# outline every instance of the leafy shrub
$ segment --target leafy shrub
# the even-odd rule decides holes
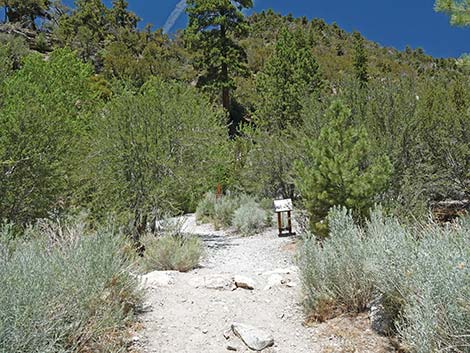
[[[242,201],[240,197],[226,196],[217,200],[214,206],[215,211],[214,216],[215,225],[216,227],[220,226],[227,227],[232,225],[232,221],[235,211],[239,208]]]
[[[140,301],[137,281],[130,273],[130,262],[121,252],[127,241],[111,230],[103,230],[88,236],[76,232],[79,227],[53,236],[52,240],[37,227],[29,231],[35,239],[27,241],[17,239],[14,249],[6,256],[0,256],[0,352],[18,353],[23,352],[72,352],[85,351],[102,352],[117,351],[124,346],[123,331],[131,321],[134,306]],[[0,248],[6,246],[2,238]]]
[[[385,308],[395,321],[396,332],[410,351],[419,353],[447,351],[468,352],[468,334],[470,327],[469,303],[470,295],[468,260],[470,256],[469,242],[470,238],[470,228],[465,221],[445,228],[434,225],[422,227],[404,227],[396,219],[384,217],[380,211],[374,211],[369,221],[363,229],[355,224],[350,213],[343,209],[335,209],[329,214],[330,236],[320,244],[313,236],[306,238],[299,257],[304,287],[307,295],[306,306],[314,318],[324,319],[346,311],[355,312],[364,310],[369,302],[379,293],[385,300]]]
[[[211,192],[207,192],[204,197],[198,204],[196,210],[196,219],[199,221],[204,222],[209,221],[213,219],[215,215],[215,211],[216,195]]]
[[[242,234],[247,235],[251,233],[255,233],[263,229],[267,224],[267,218],[268,220],[267,212],[260,207],[257,203],[253,201],[248,202],[243,204],[234,212],[233,219],[233,224]]]
[[[95,191],[95,213],[106,214],[113,210],[119,214],[130,214],[137,228],[144,228],[146,221],[153,217],[155,204],[164,209],[171,209],[174,213],[194,211],[196,207],[196,200],[207,186],[215,183],[221,170],[225,168],[229,148],[226,136],[226,129],[221,123],[221,111],[216,109],[207,98],[194,89],[179,83],[170,83],[155,79],[151,79],[137,93],[126,92],[109,102],[104,113],[97,121],[95,148],[98,152],[94,156],[92,166],[93,184],[89,187]]]
[[[0,215],[17,224],[26,224],[37,219],[48,217],[52,210],[56,213],[68,206],[77,185],[84,178],[82,161],[88,149],[85,138],[89,131],[91,122],[90,114],[95,108],[94,94],[89,81],[92,74],[92,67],[81,62],[71,50],[59,49],[51,53],[47,61],[40,55],[30,55],[25,58],[23,67],[10,76],[2,85],[2,108],[0,112],[0,161],[2,161],[0,176]]]
[[[182,272],[186,272],[197,267],[203,254],[203,246],[202,242],[199,238],[194,236],[188,237],[184,236],[166,235],[159,237],[152,235],[147,235],[141,240],[145,248],[145,253],[142,262],[145,271],[149,272],[157,270],[176,270]]]
[[[218,198],[212,193],[207,193],[203,200],[200,201],[197,208],[196,215],[197,219],[204,222],[207,221],[212,222],[216,228],[223,227],[228,227],[233,225],[233,219],[235,211],[243,205],[255,202],[254,198],[245,194],[236,195],[229,193]]]

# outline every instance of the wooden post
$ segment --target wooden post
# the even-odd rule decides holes
[[[278,214],[277,212],[278,218],[278,224],[279,236],[282,236],[282,216],[280,212]]]
[[[291,211],[289,211],[287,212],[288,228],[289,234],[292,234],[292,224],[291,215]]]
[[[220,183],[217,184],[216,199],[219,199],[222,195],[222,187]]]

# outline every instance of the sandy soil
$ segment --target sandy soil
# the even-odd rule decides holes
[[[199,268],[188,273],[156,272],[145,276],[147,310],[141,317],[143,329],[135,340],[141,351],[148,353],[213,353],[228,352],[230,348],[240,352],[251,352],[240,339],[234,336],[230,329],[232,323],[238,322],[258,327],[274,336],[274,346],[264,349],[265,353],[344,352],[393,352],[386,339],[379,337],[368,329],[367,316],[355,318],[338,318],[328,323],[310,326],[304,324],[305,319],[301,303],[302,299],[301,286],[295,261],[295,238],[278,238],[275,229],[269,229],[261,234],[248,237],[238,237],[233,230],[216,231],[209,225],[197,225],[193,215],[187,215],[185,222],[185,231],[202,237],[207,247],[206,256]],[[254,282],[254,290],[234,288],[233,278],[240,275],[247,277]]]

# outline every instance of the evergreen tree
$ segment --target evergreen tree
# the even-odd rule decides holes
[[[286,27],[280,32],[274,53],[267,63],[263,71],[258,74],[257,81],[257,90],[260,97],[257,112],[260,119],[259,123],[270,129],[282,129],[291,124],[299,124],[302,105],[302,100],[321,87],[321,78],[317,62],[308,46],[305,38],[300,31],[290,32]]]
[[[70,47],[78,51],[79,55],[85,60],[92,60],[96,65],[99,61],[97,55],[102,46],[107,34],[108,25],[109,11],[101,0],[75,0],[75,9],[70,13],[61,17],[57,31],[57,35],[62,44]]]
[[[140,19],[132,12],[127,9],[128,5],[127,1],[123,0],[114,0],[112,8],[107,8],[101,0],[75,0],[75,9],[71,12],[61,17],[57,31],[57,35],[62,44],[69,46],[78,51],[79,55],[85,60],[91,60],[100,69],[102,65],[102,51],[106,45],[115,41],[122,42],[124,46],[134,46],[141,38],[137,35],[133,35],[136,31],[137,24]]]
[[[7,20],[11,22],[15,22],[20,23],[26,27],[29,27],[36,30],[36,26],[35,22],[38,17],[45,18],[48,16],[48,12],[50,4],[50,0],[0,0],[0,7],[4,7]]]
[[[189,24],[185,32],[185,38],[188,46],[197,52],[194,65],[203,72],[198,84],[217,90],[222,92],[222,103],[225,110],[230,110],[230,90],[234,88],[234,76],[246,70],[246,53],[236,40],[247,34],[248,26],[244,16],[242,10],[253,6],[253,0],[187,0],[187,13],[189,17]]]
[[[366,87],[369,80],[368,69],[368,59],[364,44],[364,39],[359,32],[354,32],[353,35],[355,47],[354,46],[355,51],[354,56],[354,63],[355,75],[360,84],[362,88]]]
[[[333,103],[326,114],[329,124],[321,130],[319,139],[311,139],[306,141],[306,157],[304,161],[296,163],[294,170],[297,175],[295,183],[303,199],[310,216],[311,229],[319,235],[326,235],[327,230],[326,217],[331,207],[338,205],[344,206],[352,210],[358,217],[364,217],[369,209],[374,203],[376,196],[385,189],[390,176],[392,167],[388,158],[384,156],[376,157],[372,156],[372,149],[367,132],[363,127],[357,127],[351,124],[351,113],[349,109],[338,101]]]
[[[451,16],[451,24],[459,26],[466,26],[470,25],[470,0],[436,0],[435,6],[435,10],[439,12],[444,12]]]
[[[113,0],[112,4],[112,8],[110,12],[110,21],[114,26],[115,28],[120,29],[134,30],[141,19],[134,13],[128,10],[128,2],[125,0]]]

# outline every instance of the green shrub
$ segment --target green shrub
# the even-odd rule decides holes
[[[133,308],[140,300],[137,281],[130,273],[130,262],[123,254],[122,250],[126,243],[122,237],[110,230],[103,230],[88,236],[75,232],[76,228],[71,231],[49,237],[38,227],[30,230],[35,239],[27,241],[17,239],[14,250],[7,255],[0,258],[0,352],[10,353],[39,352],[81,352],[85,351],[102,352],[117,351],[125,347],[124,335],[126,328],[132,321]],[[0,248],[6,246],[2,238]]]
[[[470,328],[470,293],[468,260],[470,256],[470,228],[465,221],[448,227],[433,225],[417,227],[404,227],[396,219],[384,217],[380,211],[374,211],[369,222],[362,229],[355,224],[350,213],[343,209],[335,209],[329,214],[330,236],[320,244],[314,237],[307,237],[301,249],[299,259],[304,287],[307,296],[306,307],[315,319],[323,319],[345,312],[358,312],[366,309],[368,303],[378,295],[383,296],[385,308],[393,318],[397,334],[411,352],[469,352],[468,335]]]
[[[69,206],[77,187],[85,179],[83,159],[88,151],[88,145],[85,140],[91,128],[91,113],[98,105],[89,81],[92,74],[92,66],[82,63],[70,49],[58,49],[51,53],[48,60],[37,54],[27,56],[21,69],[13,73],[2,85],[2,108],[0,112],[0,157],[1,164],[0,181],[0,212],[1,216],[19,225],[24,225],[38,219],[48,217],[51,212],[56,213]]]
[[[201,222],[211,221],[214,217],[215,215],[215,211],[216,195],[211,192],[207,192],[204,197],[198,204],[196,210],[196,219]]]
[[[218,198],[212,193],[207,193],[203,200],[201,200],[197,207],[196,216],[199,221],[206,222],[212,222],[216,228],[223,227],[228,227],[233,225],[233,218],[236,210],[246,204],[255,202],[254,198],[245,194],[234,195],[229,193]]]
[[[215,203],[214,208],[215,209],[214,216],[214,223],[216,227],[222,226],[227,227],[232,225],[233,216],[235,212],[240,206],[243,201],[240,197],[228,196],[219,198]]]
[[[235,212],[233,216],[233,224],[239,232],[240,232],[244,235],[252,234],[260,231],[267,226],[267,215],[266,211],[261,208],[256,202],[250,200],[250,202],[242,204]]]
[[[216,183],[221,170],[225,170],[229,147],[226,136],[226,128],[221,123],[223,114],[202,94],[184,84],[164,82],[158,79],[151,79],[136,93],[128,91],[110,101],[107,106],[104,114],[97,119],[95,143],[91,167],[92,178],[90,188],[94,193],[94,212],[105,216],[111,210],[124,215],[130,214],[136,228],[144,228],[146,223],[155,215],[155,205],[162,209],[172,210],[174,214],[196,210],[196,203],[205,188]]]
[[[194,236],[188,237],[184,236],[166,235],[158,237],[151,235],[147,235],[141,240],[145,248],[145,253],[142,262],[145,271],[149,272],[157,270],[176,270],[182,272],[186,272],[197,267],[203,254],[203,246],[202,242],[199,238]]]

